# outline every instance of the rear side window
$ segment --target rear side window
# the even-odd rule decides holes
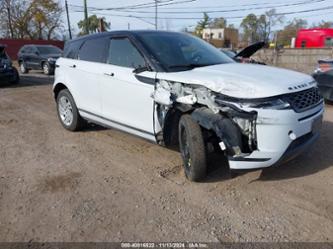
[[[79,54],[79,59],[82,60],[86,61],[95,62],[105,63],[106,59],[108,40],[107,38],[93,38],[95,39],[90,39],[84,42],[84,43],[80,49]]]
[[[21,52],[25,53],[32,53],[32,48],[29,46],[28,46],[23,49],[25,50]]]
[[[64,54],[63,52],[65,58],[73,59],[77,59],[78,56],[78,52],[80,47],[82,43],[82,41],[73,41],[75,42],[70,42],[66,43],[64,50]]]
[[[107,63],[110,64],[125,67],[132,68],[136,68],[145,66],[145,61],[143,57],[137,49],[131,42],[128,38],[115,38],[111,40],[109,49],[109,53]]]

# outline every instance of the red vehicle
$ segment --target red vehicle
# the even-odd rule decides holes
[[[329,47],[333,47],[333,28],[314,28],[310,29],[301,29],[299,30],[296,38],[295,47],[298,48],[318,48]]]

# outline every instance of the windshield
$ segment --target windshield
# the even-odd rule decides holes
[[[61,52],[62,51],[58,48],[53,46],[38,46],[37,48],[40,54],[60,54]]]
[[[151,33],[147,33],[139,34],[139,37],[156,59],[169,71],[177,71],[190,70],[196,67],[208,66],[211,65],[229,63],[235,62],[230,58],[211,45],[204,41],[191,35],[183,33],[161,32],[153,32]]]
[[[228,50],[221,50],[222,52],[228,56],[228,57],[233,58],[236,56],[236,53],[232,51]]]

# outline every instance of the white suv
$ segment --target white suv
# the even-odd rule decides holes
[[[257,169],[279,164],[295,157],[318,138],[324,109],[324,104],[316,83],[311,76],[296,72],[267,66],[237,63],[204,41],[184,33],[153,31],[117,31],[83,37],[66,43],[64,56],[56,61],[55,81],[53,89],[57,104],[59,120],[66,129],[73,131],[80,130],[87,121],[122,130],[166,146],[179,146],[183,160],[185,173],[189,180],[198,181],[205,177],[207,165],[207,153],[214,148],[224,152],[228,160],[230,170]]]

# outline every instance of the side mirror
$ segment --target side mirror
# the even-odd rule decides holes
[[[136,68],[132,71],[134,74],[138,74],[144,72],[145,71],[149,71],[150,69],[150,67],[146,65],[144,66],[140,66]]]
[[[34,52],[36,53],[34,54],[39,55],[39,52],[37,51]]]

